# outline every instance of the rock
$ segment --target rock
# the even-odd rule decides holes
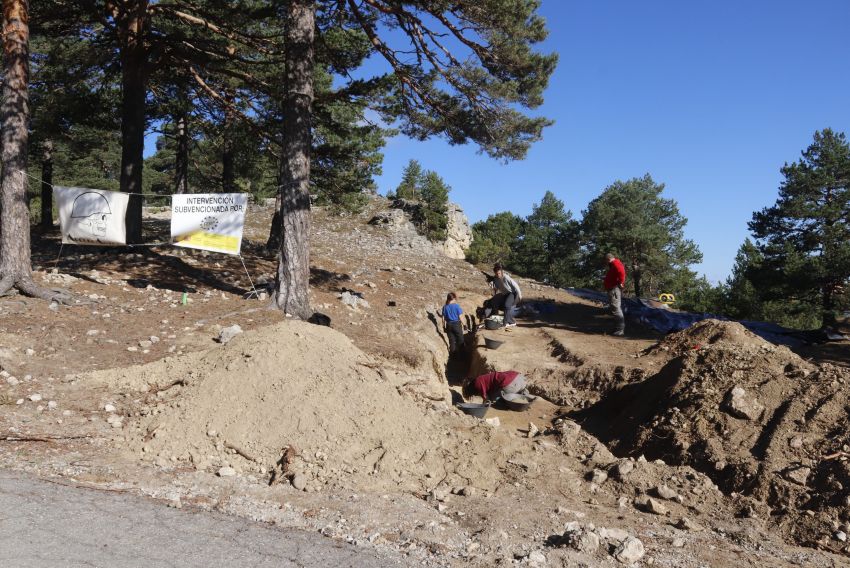
[[[103,410],[107,412],[111,413],[116,411],[116,407],[112,404],[108,403],[104,405]]]
[[[13,376],[9,376],[6,380],[7,384],[11,385],[12,386],[18,385],[20,382],[17,378]]]
[[[31,356],[35,355],[35,351],[31,348],[27,348],[25,351],[26,356]]]
[[[95,329],[91,329],[87,331],[87,336],[95,336],[99,334],[99,330]]]
[[[217,341],[222,344],[226,344],[239,334],[243,332],[242,328],[237,323],[232,325],[224,328],[220,331]]]
[[[837,540],[841,542],[846,542],[847,540],[847,535],[845,532],[841,531],[836,531],[833,536],[834,536],[835,540]]]
[[[635,465],[633,461],[626,459],[617,463],[612,469],[614,474],[616,478],[622,481],[635,469]]]
[[[473,497],[476,495],[477,491],[475,487],[471,486],[466,486],[461,490],[461,494],[466,497]]]
[[[784,477],[788,480],[802,485],[806,485],[807,480],[811,472],[811,468],[804,466],[797,466],[786,469],[783,473]]]
[[[628,532],[622,529],[600,527],[597,531],[597,533],[602,539],[618,543],[621,543],[631,535]]]
[[[639,539],[630,536],[622,542],[622,543],[615,551],[613,555],[619,561],[627,565],[630,565],[638,561],[644,556],[645,552],[643,544]]]
[[[152,346],[152,342],[148,340],[140,340],[139,343],[139,347],[143,349],[147,349],[151,347]]]
[[[153,344],[160,342],[160,338],[157,336],[150,336],[149,339],[150,343]]]
[[[672,489],[665,485],[658,485],[654,490],[657,496],[664,499],[669,500],[676,500],[678,494]]]
[[[542,551],[536,550],[533,551],[526,557],[529,564],[534,566],[538,566],[545,565],[546,561],[546,556]]]
[[[430,495],[432,499],[441,502],[446,501],[450,492],[449,488],[444,486],[439,487],[435,488],[431,491]]]
[[[339,295],[338,297],[343,304],[353,309],[366,308],[370,307],[369,303],[359,295],[346,290]]]
[[[47,406],[48,406],[49,409],[55,409],[58,407],[58,403],[55,401],[49,401]]]
[[[685,540],[682,538],[674,538],[672,542],[672,546],[675,548],[683,548],[685,545]]]
[[[447,210],[447,238],[442,244],[442,252],[450,258],[461,259],[465,259],[465,252],[470,246],[472,242],[472,233],[468,219],[460,206],[454,203],[449,203]]]
[[[764,412],[765,407],[752,397],[741,387],[736,385],[727,394],[724,404],[725,410],[735,417],[748,420],[758,420]]]
[[[599,485],[603,484],[608,478],[608,474],[604,471],[600,469],[595,469],[590,473],[589,480],[593,483]]]
[[[488,425],[492,427],[497,428],[500,426],[500,419],[497,417],[491,417],[493,418],[488,418],[483,421]]]
[[[43,398],[41,394],[36,393],[29,396],[28,399],[33,402],[38,402],[42,400]]]
[[[789,446],[792,448],[797,449],[801,448],[803,445],[803,439],[799,436],[794,436],[789,442]]]
[[[569,530],[564,533],[563,537],[567,545],[580,552],[589,554],[593,554],[598,550],[600,542],[599,536],[587,527],[581,527],[576,530]]]
[[[219,477],[231,477],[236,476],[236,470],[230,467],[223,467],[219,469],[217,473]]]
[[[532,438],[535,436],[539,433],[539,429],[533,422],[529,422],[528,432],[527,436],[529,437],[527,438]]]
[[[675,525],[678,529],[682,530],[695,532],[701,530],[701,527],[687,517],[682,517]]]
[[[300,491],[304,491],[307,486],[307,478],[304,474],[296,473],[291,479],[291,484],[293,488]]]
[[[667,508],[659,501],[651,497],[646,496],[642,496],[635,499],[634,502],[635,506],[641,510],[659,515],[665,515],[667,512]]]

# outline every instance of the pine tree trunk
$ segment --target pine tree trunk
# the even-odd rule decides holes
[[[54,146],[52,140],[46,139],[42,146],[42,164],[41,187],[41,226],[44,231],[51,231],[53,228],[53,220],[52,216],[53,208],[53,195],[52,191],[53,177],[53,152]]]
[[[3,0],[3,36],[4,68],[2,105],[0,111],[2,146],[2,172],[0,176],[0,293],[4,293],[22,281],[31,281],[30,233],[27,194],[27,155],[29,108],[28,91],[28,0]]]
[[[223,138],[222,157],[222,185],[225,192],[236,192],[234,163],[233,114],[230,107],[234,102],[234,98],[231,91],[228,88],[225,92],[225,101],[229,104],[224,113],[224,119],[222,131]]]
[[[821,312],[822,318],[822,327],[834,328],[837,324],[835,309],[835,297],[834,299],[835,284],[831,283],[822,288],[822,308]]]
[[[270,251],[276,250],[280,247],[281,227],[281,197],[280,193],[277,193],[275,201],[273,218],[269,235],[266,245],[266,248]]]
[[[283,107],[284,122],[280,177],[281,209],[281,243],[279,251],[274,298],[275,305],[284,312],[306,320],[311,314],[309,299],[309,266],[310,199],[309,195],[311,131],[311,106],[313,98],[313,65],[315,10],[315,0],[290,0],[288,4],[285,37],[285,95]]]
[[[175,191],[178,193],[189,193],[188,182],[188,151],[189,141],[187,122],[185,113],[181,112],[176,121],[177,137],[177,148],[175,162]]]
[[[145,121],[146,75],[146,53],[144,41],[148,4],[148,0],[128,0],[124,5],[123,40],[121,50],[122,84],[122,156],[120,182],[120,191],[140,194],[142,190],[142,177]],[[126,218],[127,237],[129,243],[137,243],[142,241],[142,199],[140,195],[130,195]]]
[[[634,284],[635,295],[638,299],[642,297],[642,292],[641,271],[637,267],[633,267],[632,273],[633,273],[632,279]]]

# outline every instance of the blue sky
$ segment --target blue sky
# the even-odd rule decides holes
[[[525,216],[548,189],[554,192],[576,216],[610,182],[649,174],[666,185],[665,195],[678,201],[681,213],[689,219],[685,235],[697,242],[705,257],[697,269],[713,281],[726,278],[753,212],[775,202],[783,163],[797,160],[816,130],[828,127],[850,134],[850,46],[847,33],[850,0],[711,2],[608,0],[544,0],[541,13],[547,18],[550,36],[541,49],[558,52],[561,58],[539,113],[556,120],[525,160],[504,165],[478,153],[474,146],[453,147],[440,140],[419,142],[400,137],[388,141],[382,177],[376,179],[381,193],[394,189],[408,160],[415,157],[424,167],[438,172],[452,188],[451,198],[460,204],[473,222],[504,209]]]

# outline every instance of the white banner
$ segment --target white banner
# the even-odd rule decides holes
[[[175,246],[200,249],[236,255],[240,254],[245,215],[248,199],[248,194],[229,193],[231,194],[176,194],[172,196],[171,238]]]
[[[67,244],[94,245],[121,245],[126,244],[125,216],[129,199],[129,194],[103,190],[55,186],[53,191],[59,214],[62,243]]]

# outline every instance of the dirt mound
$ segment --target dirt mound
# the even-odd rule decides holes
[[[599,435],[617,455],[645,455],[651,459],[662,459],[670,463],[690,465],[710,476],[724,492],[745,495],[740,514],[772,518],[800,543],[838,549],[845,545],[830,536],[850,518],[850,501],[845,488],[850,488],[848,411],[850,404],[847,389],[850,371],[829,365],[813,366],[786,349],[761,340],[735,323],[704,322],[662,341],[672,352],[683,351],[649,379],[614,391],[590,409],[577,415],[589,430]]]
[[[226,345],[197,354],[171,358],[143,366],[95,373],[89,377],[149,394],[140,408],[129,447],[142,458],[213,471],[229,466],[238,472],[285,477],[301,474],[297,484],[313,490],[325,485],[376,490],[389,487],[427,491],[441,482],[492,489],[500,473],[493,452],[484,447],[497,444],[501,435],[475,419],[464,417],[443,404],[420,405],[399,393],[374,360],[355,347],[347,337],[329,328],[297,322],[288,322],[238,336]],[[297,450],[284,457],[285,449],[291,446]]]
[[[720,344],[730,345],[739,348],[759,348],[770,344],[748,330],[739,323],[712,319],[707,319],[696,323],[681,331],[670,334],[648,349],[643,354],[668,354],[672,356],[679,356],[691,350],[697,350],[706,346]]]

